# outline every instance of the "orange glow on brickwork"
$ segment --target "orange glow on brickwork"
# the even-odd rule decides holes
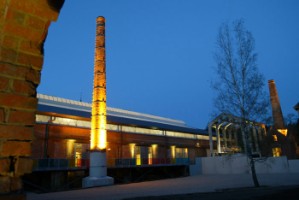
[[[287,135],[288,130],[286,129],[277,129],[278,133],[279,132],[286,137]]]
[[[92,97],[92,106],[91,129],[91,137],[90,146],[91,150],[106,150],[106,133],[107,135],[106,126],[107,123],[106,118],[106,78],[105,45],[105,17],[98,17],[96,23],[97,24],[96,31],[96,36],[94,70],[93,96]]]
[[[135,156],[135,145],[137,144],[133,143],[130,143],[129,145],[131,157],[132,158],[136,157]]]
[[[277,147],[278,148],[272,148],[272,151],[273,157],[280,157],[281,155],[281,148]]]

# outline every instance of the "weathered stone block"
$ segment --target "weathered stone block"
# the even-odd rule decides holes
[[[15,170],[15,174],[16,176],[20,176],[25,174],[27,173],[31,173],[32,171],[33,164],[33,160],[29,158],[25,158],[19,157],[21,158],[18,158],[16,163]]]
[[[33,29],[42,30],[45,28],[45,24],[47,24],[47,21],[43,20],[40,18],[32,16],[27,16],[26,25],[27,26],[33,28]]]
[[[22,189],[22,181],[19,177],[15,178],[7,176],[0,176],[0,195],[3,194],[5,194],[14,191],[18,191]]]
[[[3,157],[8,156],[30,156],[31,152],[31,144],[30,142],[18,141],[3,141],[1,145],[0,143],[0,151],[2,151],[1,154]]]
[[[8,158],[0,158],[0,175],[7,175],[9,173],[10,159]]]
[[[4,0],[0,0],[0,7],[4,7],[6,5],[6,1]]]
[[[9,87],[9,85],[10,79],[6,77],[1,77],[0,75],[0,91],[7,91]]]
[[[8,123],[16,123],[26,125],[34,125],[35,123],[35,115],[33,111],[29,112],[31,111],[14,110],[10,110],[8,119]]]
[[[27,95],[31,96],[36,94],[36,85],[31,82],[23,80],[17,80],[17,79],[13,81],[12,89],[15,93],[20,94],[29,94]]]
[[[57,19],[59,13],[53,9],[50,8],[49,3],[50,2],[52,1],[47,0],[38,0],[40,1],[32,0],[26,0],[26,4],[22,1],[11,1],[11,6],[14,7],[14,8],[30,14],[38,16],[49,20],[54,21]]]
[[[16,178],[12,177],[4,176],[0,176],[0,195],[12,192],[19,191],[22,189],[22,182],[21,178],[17,177]]]
[[[2,122],[2,124],[5,120],[5,109],[4,108],[0,108],[0,122]],[[1,135],[1,130],[0,133]],[[1,138],[1,137],[0,136],[0,138]]]
[[[60,10],[65,0],[0,0],[0,62],[0,128],[0,199],[26,199],[25,195],[20,192],[22,189],[22,182],[20,178],[10,176],[18,176],[31,171],[32,165],[32,161],[26,157],[31,155],[31,141],[33,137],[34,112],[36,111],[37,104],[36,93],[35,89],[40,82],[40,73],[43,63],[43,43],[47,33],[50,22],[57,19]],[[18,192],[16,195],[12,193]]]
[[[17,49],[18,47],[18,45],[19,39],[15,37],[8,35],[6,35],[3,37],[2,46],[5,47],[13,49]]]
[[[9,107],[13,108],[17,108],[28,109],[36,110],[37,103],[37,99],[33,97],[29,97],[21,95],[5,93],[0,93],[0,105]]]
[[[1,61],[10,62],[15,62],[17,58],[17,52],[13,49],[12,49],[1,47],[0,55],[0,59]]]
[[[42,37],[44,32],[44,30],[32,30],[28,27],[27,27],[12,23],[5,23],[3,27],[4,32],[7,34],[11,34],[22,38],[25,39],[36,41],[42,41]]]
[[[33,139],[33,128],[29,126],[24,127],[23,125],[5,125],[1,124],[0,127],[0,140],[3,139],[10,140],[14,139],[15,140],[27,140],[29,141]]]
[[[26,74],[28,72],[29,68],[27,67],[22,67],[15,65],[14,65],[7,63],[1,63],[0,66],[0,70],[1,74],[7,76],[5,77],[20,78],[20,79],[24,78],[24,74]]]
[[[2,194],[9,193],[11,191],[10,188],[10,180],[11,178],[7,176],[0,176],[0,195]]]
[[[28,54],[23,53],[19,53],[17,59],[17,63],[21,65],[30,66],[40,70],[43,64],[43,56],[36,56]]]
[[[23,12],[21,12],[17,10],[9,8],[7,11],[6,18],[6,22],[9,22],[14,23],[19,25],[23,25],[24,23],[26,14]]]
[[[33,41],[23,40],[22,42],[21,40],[20,46],[21,47],[19,47],[21,51],[31,53],[29,54],[41,55],[42,51],[41,53],[41,46],[42,46],[40,42]]]
[[[39,84],[40,82],[41,74],[39,70],[30,69],[26,74],[25,79],[28,81],[30,81],[36,84]]]

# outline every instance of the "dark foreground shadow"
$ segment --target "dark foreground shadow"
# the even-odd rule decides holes
[[[299,200],[299,185],[297,186],[292,186],[270,187],[248,188],[218,190],[215,192],[203,193],[183,194],[177,195],[155,196],[128,198],[123,200],[197,200],[201,199],[206,200]]]

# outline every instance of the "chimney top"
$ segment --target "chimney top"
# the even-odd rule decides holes
[[[105,22],[105,18],[102,16],[98,16],[97,18],[97,22]]]

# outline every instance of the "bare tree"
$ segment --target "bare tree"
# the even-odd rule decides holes
[[[215,79],[212,83],[212,87],[216,92],[217,95],[214,101],[215,107],[218,111],[231,114],[239,117],[242,119],[241,126],[243,149],[244,153],[249,157],[253,180],[256,187],[258,187],[259,183],[255,171],[254,159],[251,153],[249,135],[246,121],[260,121],[262,116],[266,115],[269,104],[268,97],[265,92],[265,81],[263,75],[258,71],[257,64],[257,55],[254,51],[255,45],[255,41],[251,33],[245,29],[243,20],[238,20],[233,23],[231,28],[227,22],[220,27],[217,39],[216,46],[215,59],[217,66]]]

